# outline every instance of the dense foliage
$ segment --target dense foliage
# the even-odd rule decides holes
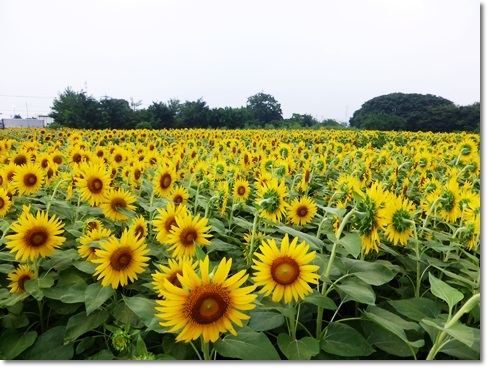
[[[458,106],[444,98],[428,94],[424,95],[420,94],[391,93],[386,95],[376,97],[365,102],[359,110],[355,111],[349,122],[351,127],[373,130],[393,130],[422,131],[443,132],[466,131],[479,132],[480,126],[480,103],[475,103],[468,106]]]
[[[272,95],[261,92],[249,97],[245,106],[236,108],[227,107],[221,108],[210,108],[202,98],[195,101],[188,101],[182,102],[176,99],[171,99],[167,102],[153,102],[146,108],[139,108],[141,102],[129,102],[123,99],[104,98],[99,101],[83,92],[75,92],[69,87],[54,100],[50,116],[54,118],[54,126],[72,128],[97,129],[154,129],[187,128],[224,128],[231,129],[254,128],[294,128],[327,126],[341,129],[342,125],[331,118],[320,122],[308,114],[294,114],[288,119],[283,118],[280,104]]]
[[[7,129],[0,131],[0,360],[134,359],[351,360],[480,360],[480,134],[389,132],[346,130],[240,130],[172,129],[148,130]],[[205,110],[201,102],[191,108]]]

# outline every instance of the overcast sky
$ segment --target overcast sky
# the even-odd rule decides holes
[[[98,100],[104,95],[116,98],[142,100],[144,108],[156,101],[166,102],[170,99],[193,101],[202,98],[210,108],[245,106],[248,97],[260,92],[271,94],[281,104],[284,119],[295,113],[309,114],[321,120],[327,118],[345,121],[365,102],[375,97],[394,92],[432,94],[446,98],[460,106],[480,101],[480,5],[483,1],[463,0],[140,0],[0,0],[0,117],[11,117],[14,112],[24,117],[49,113],[53,99],[69,86],[77,92],[84,90]]]

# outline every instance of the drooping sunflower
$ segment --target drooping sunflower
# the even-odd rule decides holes
[[[0,217],[4,217],[7,213],[12,205],[12,201],[11,201],[7,191],[5,188],[0,187]]]
[[[66,238],[58,235],[63,233],[64,224],[54,215],[49,219],[48,213],[43,211],[38,211],[34,217],[25,207],[23,213],[19,216],[18,221],[11,226],[11,230],[17,233],[5,237],[10,240],[6,244],[7,248],[11,249],[10,253],[16,252],[15,257],[16,260],[20,259],[24,262],[28,260],[32,261],[36,259],[40,256],[43,258],[49,256],[55,252],[56,248],[60,247],[65,242]]]
[[[255,285],[241,287],[248,279],[245,269],[228,278],[233,259],[222,259],[212,276],[209,272],[210,261],[207,255],[204,260],[199,262],[200,276],[193,270],[189,263],[184,263],[182,275],[177,276],[182,286],[181,288],[174,285],[168,280],[164,280],[163,300],[157,300],[156,317],[162,320],[161,325],[165,327],[170,327],[169,332],[180,332],[175,340],[188,342],[203,337],[204,342],[215,342],[221,333],[229,332],[234,335],[238,335],[232,324],[243,327],[242,320],[247,320],[251,317],[241,312],[255,309],[254,301],[257,296],[251,292],[255,289]]]
[[[184,187],[180,185],[175,185],[171,191],[170,192],[168,198],[169,200],[177,205],[186,205],[187,201],[188,201],[189,195],[188,190]]]
[[[17,190],[20,195],[24,195],[35,194],[42,185],[43,184],[44,176],[45,175],[41,167],[35,163],[29,162],[19,166],[13,177],[13,185]]]
[[[384,232],[390,242],[391,240],[394,245],[400,244],[405,245],[409,236],[413,233],[413,224],[407,222],[412,220],[415,209],[413,202],[407,198],[403,198],[399,196],[392,196],[392,198],[387,202],[385,207],[384,218],[386,225]]]
[[[317,284],[319,277],[317,271],[320,266],[311,264],[315,257],[315,251],[309,252],[309,246],[304,242],[298,244],[298,238],[294,238],[290,243],[288,234],[286,234],[282,240],[279,249],[274,239],[263,240],[255,255],[258,259],[254,258],[254,264],[252,268],[257,271],[253,277],[254,284],[258,287],[262,287],[259,292],[267,296],[273,293],[272,298],[273,302],[279,302],[283,299],[285,303],[289,303],[294,299],[295,301],[304,300],[306,295],[313,291],[308,283]]]
[[[164,280],[166,279],[172,284],[176,286],[181,288],[182,285],[178,279],[177,274],[182,275],[183,271],[183,265],[187,262],[194,271],[198,265],[198,261],[193,262],[192,258],[182,257],[178,259],[168,259],[168,264],[167,266],[160,264],[158,266],[161,271],[157,270],[151,275],[153,280],[152,284],[154,289],[158,294],[159,297],[163,296],[163,291],[167,291],[164,285]]]
[[[172,228],[178,226],[175,219],[177,216],[181,216],[189,214],[188,208],[184,205],[178,206],[173,203],[169,203],[165,209],[158,208],[157,211],[158,212],[153,221],[154,230],[156,231],[156,238],[160,244],[168,244],[168,237]]]
[[[85,164],[81,173],[81,177],[77,179],[76,184],[80,190],[79,192],[82,200],[87,201],[92,206],[96,206],[105,200],[105,196],[110,186],[111,178],[110,180],[110,175],[107,171],[104,165],[92,163],[94,164]]]
[[[129,231],[134,234],[137,239],[140,239],[145,238],[148,234],[148,226],[145,218],[141,215],[132,220],[130,225],[129,226]]]
[[[145,239],[138,239],[126,229],[125,229],[120,238],[111,237],[100,243],[101,249],[96,252],[97,258],[91,261],[99,264],[95,271],[94,276],[98,276],[97,280],[102,280],[101,283],[103,287],[111,285],[114,290],[120,285],[124,286],[131,282],[138,279],[138,274],[143,273],[148,265],[146,262],[151,258],[144,256],[150,251],[146,246]]]
[[[7,279],[11,281],[10,286],[9,284],[10,289],[10,293],[21,293],[26,291],[24,285],[26,281],[30,280],[34,280],[36,277],[34,271],[30,265],[20,265],[11,273],[9,273]]]
[[[307,224],[311,222],[315,216],[317,211],[317,206],[313,199],[308,196],[302,196],[300,199],[294,198],[288,207],[287,213],[290,220],[292,224],[302,226]]]
[[[111,187],[107,192],[105,200],[100,203],[99,206],[102,210],[104,215],[108,218],[114,221],[125,221],[129,220],[129,216],[123,211],[133,211],[137,208],[131,204],[137,201],[136,197],[126,190],[122,188],[113,189]]]
[[[236,200],[242,201],[246,201],[248,198],[250,194],[250,185],[248,181],[244,179],[240,178],[242,179],[238,179],[234,182],[233,191],[233,195]]]
[[[447,183],[442,190],[441,193],[439,216],[448,222],[453,223],[461,216],[461,210],[459,204],[461,200],[460,191],[459,185],[456,177],[452,177]]]
[[[258,194],[257,203],[260,207],[259,211],[261,216],[273,222],[280,222],[286,211],[286,204],[285,197],[288,196],[284,180],[279,181],[275,178],[258,187]]]
[[[175,183],[178,178],[174,169],[172,166],[161,165],[155,175],[153,179],[153,185],[155,193],[158,197],[167,197],[171,191]]]
[[[176,226],[171,228],[170,233],[168,236],[167,241],[170,246],[168,250],[173,252],[172,255],[173,258],[185,257],[194,257],[196,253],[196,247],[199,246],[209,245],[212,243],[207,239],[213,235],[207,233],[211,227],[207,226],[208,218],[204,217],[200,219],[200,214],[198,214],[194,217],[191,215],[175,216]]]
[[[109,238],[112,234],[110,229],[100,228],[95,228],[95,229],[88,231],[85,235],[81,236],[79,241],[80,245],[78,247],[78,254],[83,258],[87,259],[87,261],[91,261],[97,258],[96,252],[101,248],[95,246],[94,242],[98,242],[105,239]]]

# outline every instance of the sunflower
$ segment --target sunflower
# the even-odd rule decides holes
[[[453,223],[461,216],[461,210],[459,204],[461,200],[460,190],[459,185],[456,177],[452,177],[445,186],[442,190],[441,195],[439,215],[441,218],[448,222]]]
[[[177,225],[170,230],[170,234],[168,236],[169,251],[173,251],[172,257],[177,258],[185,256],[188,257],[194,257],[196,253],[196,246],[210,245],[211,243],[207,238],[211,237],[211,234],[207,234],[211,227],[207,225],[208,219],[204,217],[200,219],[200,214],[197,214],[194,218],[190,215],[176,216],[175,219]]]
[[[234,184],[233,189],[233,194],[234,198],[240,201],[246,201],[248,198],[250,194],[250,185],[248,181],[244,179],[237,179]]]
[[[280,249],[273,238],[267,241],[263,240],[258,250],[255,254],[259,260],[255,259],[252,268],[256,270],[253,280],[256,286],[263,286],[259,292],[267,296],[273,293],[272,298],[273,302],[279,302],[284,299],[284,303],[290,303],[293,299],[297,302],[305,299],[305,296],[313,291],[307,283],[318,284],[319,275],[316,273],[320,266],[311,264],[315,257],[315,251],[309,252],[309,246],[304,242],[298,244],[298,238],[294,238],[290,244],[288,234],[285,235],[281,242]]]
[[[27,259],[32,261],[36,259],[40,256],[43,258],[54,253],[56,248],[60,247],[67,238],[59,236],[63,231],[64,224],[54,215],[48,219],[48,213],[43,211],[37,211],[36,216],[29,213],[29,207],[24,207],[23,213],[19,216],[18,221],[10,227],[17,234],[7,235],[6,238],[10,240],[6,243],[6,247],[11,249],[10,253],[16,252],[15,259],[21,259],[24,263]]]
[[[413,202],[408,199],[397,196],[393,196],[390,201],[387,202],[385,209],[385,214],[384,218],[386,225],[384,232],[390,242],[391,240],[394,245],[400,244],[405,245],[409,236],[413,233],[413,225],[408,221],[412,220],[415,209]]]
[[[26,281],[35,279],[36,277],[34,271],[30,265],[19,265],[17,269],[13,272],[8,274],[8,280],[12,281],[9,287],[11,288],[10,293],[21,293],[26,291],[24,285]]]
[[[101,230],[103,227],[102,222],[98,219],[94,218],[90,218],[86,220],[85,220],[83,224],[83,229],[84,227],[85,232],[89,232],[95,230]]]
[[[168,237],[172,228],[177,226],[176,219],[175,221],[176,216],[180,216],[190,214],[188,209],[185,205],[178,206],[173,203],[168,203],[166,209],[162,209],[158,208],[157,211],[158,213],[153,221],[154,229],[157,233],[156,234],[156,239],[159,243],[164,244],[168,244]]]
[[[4,217],[7,213],[12,205],[12,201],[11,201],[7,191],[5,188],[0,187],[0,217]]]
[[[291,203],[288,208],[288,216],[292,224],[302,226],[310,223],[313,219],[317,211],[317,206],[313,200],[308,196],[304,196],[299,199],[297,198],[293,199]]]
[[[44,173],[41,167],[36,163],[28,162],[29,163],[19,166],[13,177],[13,185],[17,190],[20,195],[24,195],[35,194],[40,187],[42,186],[44,178]]]
[[[156,270],[156,272],[151,275],[153,280],[152,284],[154,289],[158,294],[159,297],[163,296],[163,291],[167,291],[164,285],[164,280],[166,279],[172,284],[176,286],[181,288],[181,284],[178,279],[177,274],[182,275],[183,269],[183,265],[187,262],[194,271],[198,265],[198,261],[193,262],[191,258],[186,257],[182,257],[176,260],[174,259],[168,259],[168,267],[160,264],[158,266],[162,272]]]
[[[175,185],[171,191],[170,192],[168,198],[169,200],[177,205],[186,205],[187,202],[189,197],[189,193],[188,193],[187,189],[180,185]]]
[[[147,223],[145,219],[141,214],[139,217],[133,219],[129,227],[129,231],[134,234],[137,239],[141,239],[146,237],[148,234],[148,228]]]
[[[100,228],[96,228],[89,231],[84,235],[80,237],[80,244],[78,247],[78,253],[80,257],[85,258],[89,261],[97,258],[96,252],[101,248],[95,246],[89,243],[97,242],[110,237],[112,234],[109,229]]]
[[[105,195],[110,186],[110,175],[106,170],[105,166],[100,164],[86,164],[83,168],[80,178],[77,179],[76,184],[80,190],[81,200],[88,201],[91,206],[96,206],[105,200]]]
[[[126,213],[129,211],[133,211],[137,208],[131,204],[137,201],[136,197],[124,189],[122,188],[114,189],[110,188],[107,192],[105,199],[99,206],[102,210],[105,216],[113,221],[125,221],[129,220],[129,216]]]
[[[257,202],[260,208],[260,215],[265,218],[273,222],[280,222],[282,217],[286,212],[286,205],[285,198],[287,195],[285,184],[283,180],[278,183],[278,179],[274,178],[258,187],[258,195]]]
[[[168,280],[164,280],[164,286],[166,290],[162,291],[164,299],[156,301],[156,317],[162,320],[159,324],[165,327],[170,327],[169,332],[180,332],[176,338],[177,342],[182,341],[189,342],[202,336],[204,342],[215,342],[219,337],[220,333],[229,332],[233,335],[237,335],[232,323],[242,327],[242,321],[250,319],[250,316],[240,312],[255,309],[254,301],[257,295],[252,294],[255,286],[240,287],[248,278],[245,269],[228,278],[233,259],[223,258],[214,272],[209,275],[209,259],[207,255],[204,260],[199,262],[200,276],[192,269],[189,263],[184,263],[182,275],[177,276],[182,286],[181,288],[174,285]]]
[[[168,167],[164,165],[161,165],[158,170],[153,180],[153,184],[155,192],[158,197],[167,197],[171,191],[177,178],[176,172],[172,166]]]
[[[125,229],[120,238],[111,237],[105,240],[101,245],[101,249],[96,252],[97,257],[92,262],[101,264],[95,270],[94,276],[98,276],[97,280],[102,279],[101,283],[103,287],[111,285],[114,290],[120,285],[124,286],[128,284],[129,280],[132,282],[138,279],[138,274],[143,273],[148,265],[146,262],[151,259],[145,256],[150,250],[146,248],[145,239],[138,239],[126,229]]]

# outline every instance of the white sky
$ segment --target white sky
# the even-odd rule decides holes
[[[69,86],[77,92],[87,89],[88,94],[99,100],[104,95],[116,98],[142,100],[144,108],[156,101],[166,102],[173,98],[193,101],[201,98],[211,107],[244,107],[248,97],[261,91],[273,95],[281,105],[284,117],[289,118],[293,113],[310,114],[321,120],[327,118],[345,121],[369,99],[392,92],[431,94],[446,98],[461,106],[480,101],[480,12],[483,1],[461,0],[156,0],[0,0],[0,117],[7,118],[16,113],[25,117],[48,113],[55,97]]]

